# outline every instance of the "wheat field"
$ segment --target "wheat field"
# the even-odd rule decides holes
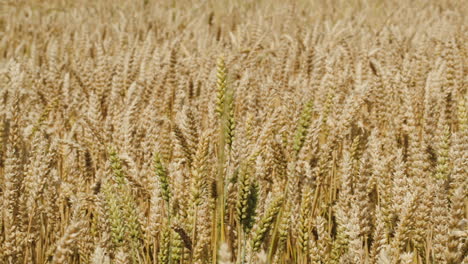
[[[468,23],[468,4],[460,0],[332,0],[328,1],[312,0],[126,0],[0,0],[0,264],[53,263],[90,264],[132,263],[188,264],[307,263],[453,264],[468,263]]]

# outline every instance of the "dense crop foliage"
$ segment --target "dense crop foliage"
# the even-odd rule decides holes
[[[457,0],[374,1],[356,0],[304,1],[126,0],[48,0],[2,0],[0,10],[0,263],[108,263],[350,263],[426,263],[468,263],[467,187],[468,181],[468,51],[467,4]]]

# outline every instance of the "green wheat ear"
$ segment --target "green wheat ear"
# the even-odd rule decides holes
[[[293,143],[293,148],[296,154],[300,151],[304,143],[307,133],[307,131],[311,123],[312,114],[313,108],[313,101],[311,98],[304,106],[302,110],[294,136]]]
[[[138,208],[122,166],[122,162],[114,148],[109,148],[109,158],[114,184],[107,185],[105,191],[107,194],[109,204],[111,208],[111,213],[115,216],[111,217],[111,221],[115,222],[113,226],[114,240],[117,246],[124,246],[123,242],[127,242],[130,246],[131,250],[131,257],[134,264],[137,261],[140,247],[141,229],[138,217]]]
[[[158,257],[159,263],[166,264],[170,263],[170,258],[171,238],[171,234],[172,230],[168,227],[164,226],[162,231],[160,233],[160,238],[159,236],[160,243],[160,247]]]
[[[220,56],[217,62],[217,75],[216,73],[217,79],[216,83],[217,89],[217,95],[216,108],[215,110],[218,114],[220,118],[221,118],[224,112],[227,83],[227,71],[225,63],[225,60],[223,56]]]
[[[257,230],[254,234],[252,244],[253,251],[259,251],[261,246],[265,239],[268,233],[271,229],[276,218],[281,208],[283,201],[283,197],[281,196],[273,200],[267,209],[264,216],[261,220]]]
[[[234,136],[235,125],[234,112],[234,89],[227,83],[228,73],[226,66],[224,56],[219,56],[217,63],[217,79],[216,83],[217,89],[217,96],[216,107],[215,111],[220,119],[222,132],[225,142],[229,150],[232,148],[232,144]]]
[[[232,149],[232,145],[234,138],[234,132],[236,124],[235,125],[234,110],[234,93],[233,89],[229,89],[226,93],[225,107],[224,130],[225,135],[226,143],[230,151]]]
[[[258,184],[253,177],[255,160],[258,155],[254,154],[247,160],[242,164],[239,170],[238,175],[238,192],[237,209],[237,213],[238,219],[244,230],[246,232],[250,231],[254,223],[255,219],[255,214],[257,203],[259,187]]]
[[[124,245],[125,228],[123,222],[123,217],[119,203],[113,188],[112,187],[111,182],[107,181],[103,183],[103,193],[105,198],[106,204],[106,209],[109,220],[110,226],[111,236],[112,242],[116,247],[120,247]]]
[[[157,177],[159,180],[161,195],[162,198],[168,203],[170,199],[171,195],[169,184],[168,174],[166,169],[162,163],[161,158],[159,152],[155,152],[154,155],[154,167],[155,173]]]

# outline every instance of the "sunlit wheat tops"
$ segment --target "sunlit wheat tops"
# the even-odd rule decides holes
[[[158,1],[92,0],[4,0],[0,6],[0,217],[0,264],[52,263],[89,264],[219,264],[311,264],[455,264],[468,263],[468,49],[467,4],[463,1],[450,0],[326,1],[261,0],[255,1],[197,0]]]

